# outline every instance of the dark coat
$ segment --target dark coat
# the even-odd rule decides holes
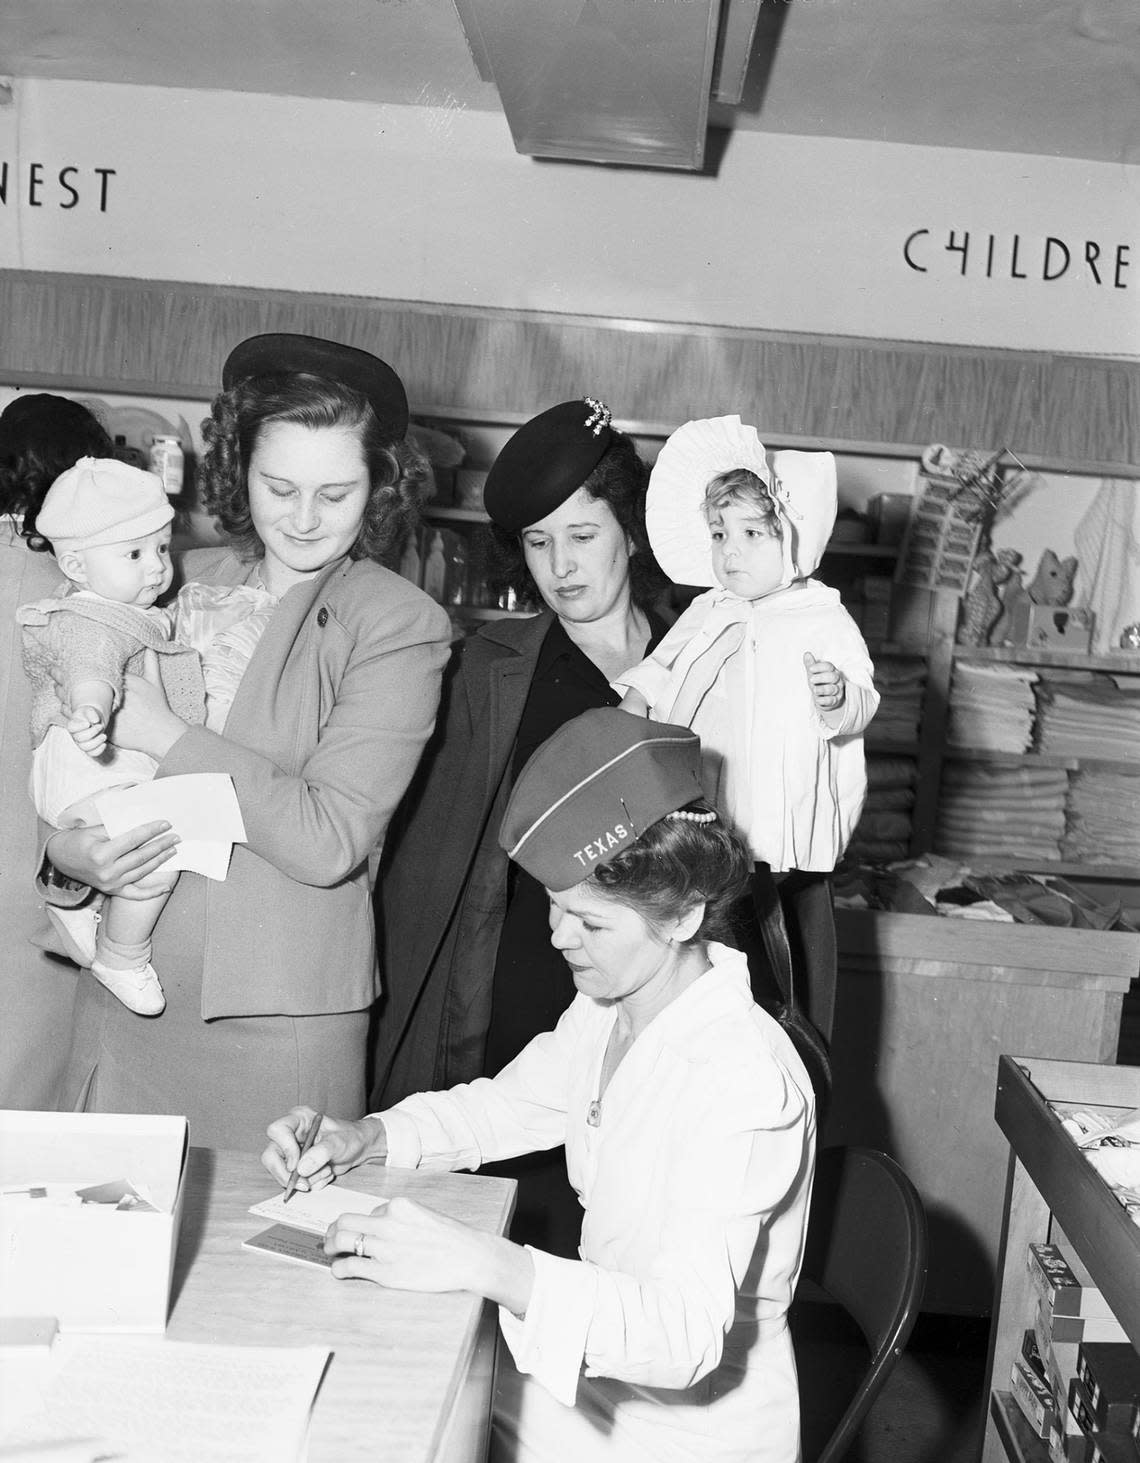
[[[438,726],[387,842],[376,898],[384,993],[375,1020],[373,1110],[389,1106],[412,1092],[442,1088],[482,1075],[496,955],[507,899],[508,856],[498,846],[498,834],[510,791],[513,750],[542,644],[554,617],[546,610],[532,618],[494,620],[459,646],[447,672]]]

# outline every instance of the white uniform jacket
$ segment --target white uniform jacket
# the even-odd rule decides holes
[[[509,1457],[791,1463],[798,1457],[798,1399],[786,1312],[800,1268],[814,1160],[815,1118],[810,1082],[787,1036],[752,1000],[744,956],[713,944],[710,970],[656,1017],[625,1055],[590,1122],[615,1009],[579,994],[553,1032],[538,1036],[497,1077],[407,1099],[384,1113],[391,1166],[457,1169],[566,1143],[568,1173],[585,1209],[579,1262],[533,1252],[537,1280],[524,1320],[500,1311],[501,1328],[523,1381],[496,1427],[513,1435]]]

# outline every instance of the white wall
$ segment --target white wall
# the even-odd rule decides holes
[[[717,177],[534,161],[514,153],[505,120],[498,114],[64,82],[17,81],[13,101],[0,117],[0,267],[192,281],[788,331],[1125,356],[1140,354],[1140,168],[1056,158],[748,132],[733,135]]]

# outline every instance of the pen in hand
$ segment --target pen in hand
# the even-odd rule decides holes
[[[317,1137],[324,1115],[318,1112],[311,1121],[299,1152],[298,1161],[290,1173],[286,1187],[284,1191],[282,1202],[286,1203],[293,1195],[297,1187],[299,1176],[299,1161],[308,1151]]]

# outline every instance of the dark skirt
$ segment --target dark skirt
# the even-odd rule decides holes
[[[200,973],[158,968],[168,1006],[160,1016],[148,1019],[130,1012],[86,971],[78,976],[71,1047],[63,1082],[61,1107],[65,1110],[186,1115],[192,1144],[260,1153],[266,1144],[266,1126],[294,1106],[306,1104],[337,1117],[357,1118],[365,1111],[364,1066],[368,1011],[309,1016],[259,1016],[202,1020]]]

